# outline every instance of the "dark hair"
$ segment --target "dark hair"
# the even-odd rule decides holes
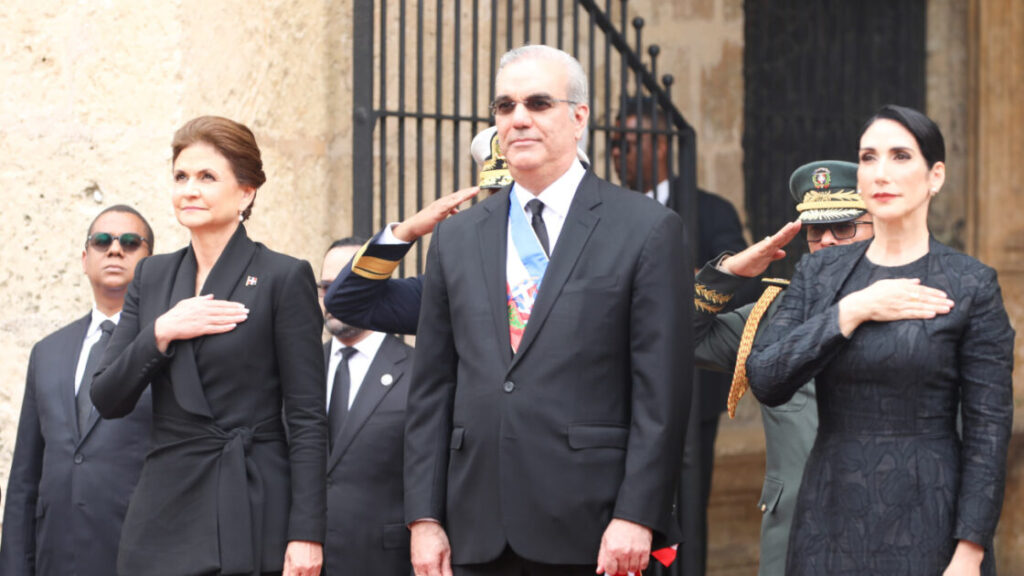
[[[242,185],[258,190],[266,180],[259,149],[252,131],[244,125],[224,117],[212,116],[200,116],[188,122],[176,131],[172,143],[172,162],[177,159],[182,150],[196,143],[204,143],[211,146],[227,159],[238,182]],[[242,214],[243,220],[248,220],[255,201],[255,195],[253,200]]]
[[[656,130],[665,130],[669,129],[670,125],[668,118],[670,113],[661,107],[651,96],[627,96],[623,101],[621,107],[616,116],[616,120],[621,121],[628,117],[633,116],[642,117],[644,122]],[[642,127],[643,123],[637,122],[638,127]]]
[[[325,253],[336,248],[353,247],[360,247],[366,243],[368,239],[358,236],[352,236],[334,240],[331,244],[325,252]]]
[[[898,123],[910,132],[915,139],[929,169],[937,162],[945,162],[945,143],[941,131],[934,121],[921,112],[911,108],[890,104],[884,106],[868,119],[861,131],[861,137],[875,121],[884,119],[893,121]]]
[[[143,215],[134,208],[128,205],[122,204],[118,204],[107,207],[94,217],[89,226],[87,233],[87,237],[92,235],[96,223],[100,217],[110,212],[126,213],[134,216],[139,219],[143,226],[145,237],[149,246],[149,254],[153,253],[155,239],[153,231],[150,225]]]

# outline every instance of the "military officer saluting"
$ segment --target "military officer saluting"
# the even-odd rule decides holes
[[[730,416],[734,416],[737,403],[747,388],[745,364],[753,343],[777,308],[787,281],[774,279],[764,280],[766,287],[758,301],[727,313],[719,313],[737,290],[765,271],[770,263],[785,256],[782,248],[804,228],[810,252],[873,238],[871,217],[857,191],[857,164],[839,161],[816,161],[797,168],[790,178],[790,190],[797,204],[798,220],[788,224],[775,234],[737,254],[721,256],[705,265],[695,277],[695,307],[694,324],[695,360],[702,367],[734,372],[728,403]],[[789,533],[805,462],[815,439],[818,424],[814,384],[812,380],[802,387],[789,402],[774,408],[761,405],[766,441],[766,473],[759,506],[763,514],[761,531],[759,576],[786,574],[785,564]]]

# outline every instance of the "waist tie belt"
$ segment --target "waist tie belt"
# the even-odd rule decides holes
[[[156,418],[154,423],[162,431],[175,437],[177,445],[184,443],[207,448],[212,452],[219,450],[217,482],[217,519],[221,574],[249,574],[258,571],[254,563],[254,551],[260,548],[262,540],[263,480],[259,469],[248,459],[252,443],[286,442],[284,428],[279,415],[269,418],[251,427],[240,427],[224,430],[212,423],[198,422],[163,416]]]

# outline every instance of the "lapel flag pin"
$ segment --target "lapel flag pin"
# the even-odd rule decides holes
[[[257,277],[253,276],[247,276],[245,283],[245,286],[255,286],[257,283]]]
[[[381,376],[380,381],[382,385],[386,386],[390,386],[393,382],[394,380],[391,374],[385,374]]]

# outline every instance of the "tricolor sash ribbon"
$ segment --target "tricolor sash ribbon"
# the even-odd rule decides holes
[[[548,258],[525,215],[523,208],[513,196],[509,208],[508,244],[509,255],[506,266],[507,286],[507,303],[511,346],[514,353],[518,350],[548,263]],[[510,194],[515,194],[514,188]]]

